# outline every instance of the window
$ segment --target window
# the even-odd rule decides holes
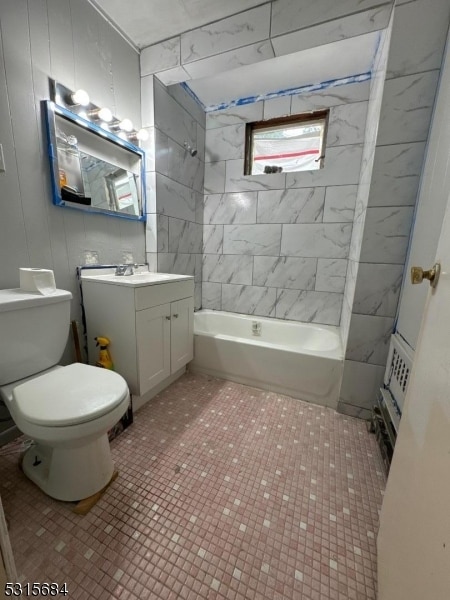
[[[296,115],[251,123],[246,124],[246,145],[244,175],[250,175],[283,172],[290,172],[320,169],[323,165],[325,138],[329,111],[319,111],[311,113]]]

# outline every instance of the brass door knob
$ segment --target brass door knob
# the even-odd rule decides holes
[[[431,287],[435,288],[438,282],[441,268],[439,263],[436,263],[432,268],[428,270],[424,270],[420,267],[414,266],[411,269],[411,284],[417,284],[422,283],[424,279],[429,280]]]

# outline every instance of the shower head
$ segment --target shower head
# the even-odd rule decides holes
[[[192,157],[194,157],[197,155],[198,151],[192,145],[185,141],[184,144],[185,149],[187,150]]]

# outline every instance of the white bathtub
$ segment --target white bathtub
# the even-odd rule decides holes
[[[343,356],[339,330],[337,327],[309,324],[209,310],[201,310],[194,314],[194,359],[190,364],[190,370],[281,393],[321,405],[336,408],[343,368]],[[254,335],[252,330],[260,326],[260,335]]]

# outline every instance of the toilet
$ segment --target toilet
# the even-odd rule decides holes
[[[119,420],[127,410],[130,398],[127,383],[119,374],[109,370],[77,363],[66,366],[58,365],[66,344],[69,330],[71,292],[57,289],[48,296],[16,289],[0,290],[0,396],[7,406],[18,429],[36,442],[23,455],[22,467],[25,475],[50,496],[58,500],[76,501],[89,497],[103,488],[111,479],[114,469],[107,433]]]

